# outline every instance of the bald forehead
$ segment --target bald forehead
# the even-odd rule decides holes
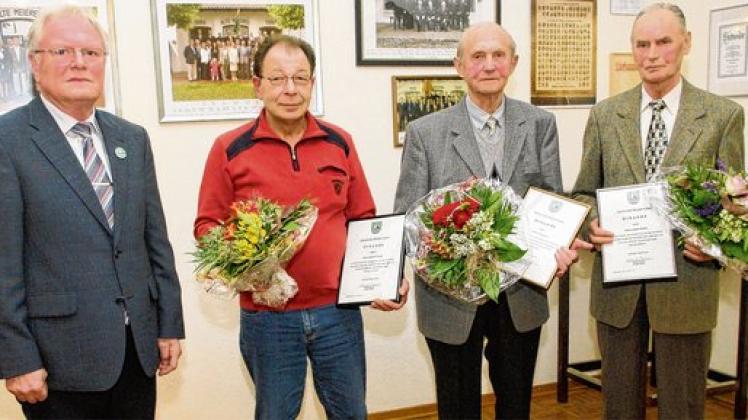
[[[478,43],[483,40],[498,39],[502,46],[510,49],[513,55],[516,48],[514,41],[509,33],[496,23],[488,22],[483,22],[470,27],[465,31],[458,45],[457,56],[462,57],[464,51],[470,50]]]

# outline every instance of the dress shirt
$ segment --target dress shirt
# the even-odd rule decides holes
[[[665,124],[668,141],[670,141],[672,133],[679,107],[683,84],[681,79],[675,87],[662,98],[665,103],[666,107],[661,111],[661,115]],[[642,141],[642,151],[646,152],[647,139],[649,128],[652,118],[653,110],[648,104],[654,100],[646,91],[642,85],[642,96],[640,108],[640,133]]]

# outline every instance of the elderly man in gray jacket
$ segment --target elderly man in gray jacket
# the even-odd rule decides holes
[[[395,202],[395,211],[404,212],[418,199],[434,189],[475,177],[496,176],[523,196],[530,185],[557,192],[562,190],[557,131],[553,115],[534,106],[505,97],[504,88],[518,61],[512,37],[496,23],[482,23],[468,28],[460,42],[454,64],[457,71],[468,85],[468,94],[464,100],[452,107],[416,120],[408,126]],[[545,291],[520,282],[503,292],[497,304],[491,301],[479,306],[462,303],[439,292],[418,280],[415,287],[419,330],[425,335],[434,366],[440,418],[481,418],[481,369],[484,338],[488,339],[485,351],[491,381],[496,395],[496,418],[528,418],[533,377],[541,328],[549,315]],[[576,250],[559,249],[556,255],[558,275],[562,275],[576,258]],[[573,248],[591,245],[578,241]]]

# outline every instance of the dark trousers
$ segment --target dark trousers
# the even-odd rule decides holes
[[[29,419],[153,419],[155,414],[156,392],[156,384],[155,377],[148,377],[144,372],[139,362],[131,333],[128,326],[127,331],[127,347],[125,360],[120,378],[111,389],[99,392],[75,392],[50,390],[48,397],[45,401],[35,404],[22,403],[23,413]]]
[[[450,419],[481,419],[481,370],[484,339],[488,339],[485,349],[485,357],[488,361],[489,375],[496,397],[495,413],[497,419],[529,419],[533,379],[541,328],[522,333],[517,331],[512,322],[505,295],[501,293],[498,304],[491,301],[479,307],[467,341],[460,345],[452,345],[426,338],[435,372],[439,418],[443,420]]]
[[[643,287],[631,324],[623,328],[617,328],[597,321],[597,331],[602,360],[603,419],[645,419],[646,382],[647,372],[646,366],[650,325],[647,313],[646,292]],[[659,420],[695,420],[704,418],[705,391],[711,348],[711,332],[692,334],[667,334],[654,331],[653,336],[655,347],[655,362],[657,379],[658,413]]]

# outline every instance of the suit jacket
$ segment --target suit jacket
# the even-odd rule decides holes
[[[111,165],[114,193],[114,230],[110,229],[92,186],[64,135],[40,99],[36,99],[0,118],[0,212],[3,216],[0,233],[3,240],[0,265],[0,378],[7,378],[43,368],[47,368],[49,389],[72,391],[99,391],[109,389],[117,380],[123,364],[126,345],[125,306],[141,365],[148,375],[154,375],[159,360],[157,338],[182,338],[184,334],[179,283],[175,269],[172,249],[168,240],[148,135],[144,129],[108,113],[96,110],[96,118],[102,133]]]
[[[188,45],[184,47],[183,53],[184,57],[187,64],[193,64],[199,61],[199,53],[195,47]]]
[[[597,217],[595,189],[642,183],[646,181],[640,130],[641,85],[632,89],[604,101],[592,108],[584,134],[584,148],[580,172],[574,188],[573,196],[594,206],[588,220]],[[696,88],[684,80],[678,113],[661,167],[689,164],[701,164],[711,166],[718,157],[730,168],[743,169],[744,155],[743,135],[744,115],[742,108],[733,102]],[[653,282],[646,285],[647,310],[652,329],[660,333],[683,334],[707,332],[716,326],[719,287],[717,272],[713,264],[698,264],[684,258],[681,251],[673,244],[678,275],[677,282]],[[602,280],[601,257],[597,255],[593,267],[591,294],[591,313],[599,321],[620,328],[627,326],[631,320],[642,288],[641,284],[633,284],[603,287]],[[584,235],[589,224],[585,224]]]
[[[421,118],[408,125],[395,201],[395,212],[405,212],[414,202],[434,189],[475,177],[487,177],[464,99],[456,105],[441,111]],[[505,98],[505,140],[502,163],[501,179],[507,182],[517,194],[524,195],[530,185],[556,192],[562,189],[558,147],[558,136],[554,116],[546,111],[510,98]],[[461,344],[466,341],[478,306],[460,302],[439,292],[420,281],[415,281],[415,290],[419,330],[427,337],[449,344]],[[520,331],[529,331],[543,324],[549,316],[546,291],[519,282],[505,291],[514,325]]]

